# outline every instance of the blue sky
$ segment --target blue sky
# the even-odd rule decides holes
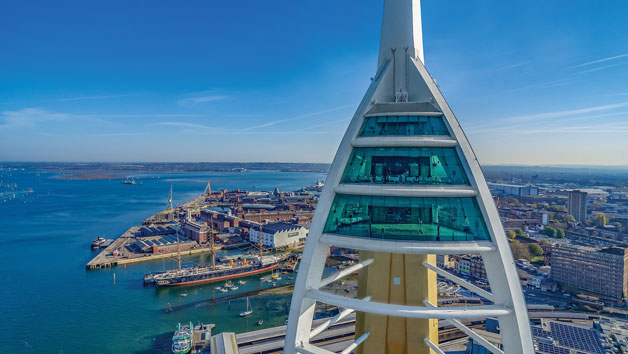
[[[225,1],[76,1],[7,1],[0,3],[0,161],[251,161],[330,162],[346,128],[376,69],[383,0]],[[422,0],[425,62],[464,128],[482,164],[583,164],[628,165],[628,26],[625,19],[628,2],[583,0],[477,1],[450,1]]]

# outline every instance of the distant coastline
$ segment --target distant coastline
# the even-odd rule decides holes
[[[33,162],[0,162],[6,168],[16,168],[49,170],[61,173],[66,173],[78,176],[92,177],[88,179],[101,178],[125,178],[127,173],[170,172],[227,172],[260,171],[299,172],[310,172],[327,173],[331,164],[319,163],[292,163],[270,162],[212,162],[190,163],[100,163],[96,162],[90,163]]]
[[[113,179],[124,178],[127,176],[119,174],[101,174],[79,173],[74,174],[70,174],[58,175],[51,178],[54,178],[64,180],[90,180],[109,179]]]

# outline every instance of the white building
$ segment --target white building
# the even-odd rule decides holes
[[[262,225],[262,243],[265,248],[279,248],[290,247],[305,241],[309,230],[300,225],[291,224],[279,222],[280,223],[273,223]],[[252,227],[249,232],[249,239],[251,243],[259,243],[259,227]]]

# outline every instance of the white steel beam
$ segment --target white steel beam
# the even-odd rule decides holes
[[[457,141],[452,138],[444,136],[441,137],[437,136],[405,137],[393,136],[391,137],[361,137],[355,138],[352,142],[352,147],[454,147],[458,145]]]
[[[494,296],[489,292],[469,282],[446,271],[432,264],[425,262],[421,263],[427,268],[448,279],[479,295],[485,298],[490,301],[494,301]]]
[[[296,352],[303,354],[335,354],[335,353],[315,346],[308,343],[304,343],[295,348]]]
[[[424,341],[428,347],[429,347],[437,354],[445,354],[445,352],[443,351],[436,345],[427,338],[424,338]]]
[[[390,316],[410,318],[433,319],[451,319],[456,318],[471,319],[491,317],[499,317],[508,316],[512,311],[506,307],[494,305],[487,305],[464,307],[435,308],[420,306],[412,306],[392,304],[365,301],[358,299],[335,295],[319,290],[309,290],[304,294],[308,298],[328,304],[344,308],[351,308],[357,311]]]
[[[358,338],[355,342],[350,345],[339,354],[348,354],[350,353],[361,344],[370,336],[370,332],[366,332]]]
[[[491,241],[400,241],[371,238],[344,236],[326,233],[321,235],[319,242],[329,245],[333,245],[338,247],[362,250],[393,253],[408,254],[480,254],[494,252],[496,249]]]
[[[473,339],[488,350],[495,354],[503,354],[505,353],[484,338],[468,327],[463,324],[456,319],[452,318],[445,321],[454,326]],[[437,309],[438,307],[430,303],[429,301],[425,300],[424,303],[427,306],[431,308]]]
[[[346,309],[341,312],[323,323],[313,330],[311,331],[310,335],[310,339],[314,337],[322,332],[342,319],[355,311],[354,309]],[[364,301],[370,301],[371,297],[372,296],[368,296],[362,299]]]
[[[433,185],[435,186],[389,185],[346,184],[342,184],[335,187],[335,192],[341,194],[380,196],[415,197],[452,197],[459,198],[476,196],[477,192],[473,187],[461,185],[441,186]]]
[[[373,263],[375,259],[370,258],[366,260],[359,263],[346,268],[341,271],[338,271],[333,274],[332,275],[321,280],[320,287],[321,288],[344,277],[361,269]]]
[[[370,117],[391,116],[434,116],[439,117],[443,115],[443,113],[441,112],[417,112],[413,111],[411,112],[384,112],[368,113],[363,116],[366,117]]]

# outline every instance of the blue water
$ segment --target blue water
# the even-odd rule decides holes
[[[94,271],[85,271],[85,265],[96,253],[90,250],[90,241],[98,236],[115,237],[152,214],[166,208],[171,183],[174,191],[174,203],[179,204],[201,194],[209,178],[213,189],[295,190],[326,178],[319,173],[276,172],[216,173],[169,173],[135,175],[141,185],[122,185],[121,179],[81,180],[58,179],[56,173],[31,170],[9,171],[0,171],[0,182],[18,185],[18,190],[32,188],[34,193],[4,202],[0,201],[0,353],[169,353],[169,339],[177,322],[198,321],[217,324],[216,332],[258,330],[257,321],[263,318],[265,327],[282,325],[286,318],[290,295],[262,295],[249,298],[255,314],[243,320],[237,315],[245,309],[245,297],[222,303],[221,298],[273,285],[254,277],[246,279],[248,284],[226,294],[214,290],[216,283],[191,288],[159,289],[143,286],[142,277],[147,272],[174,268],[174,260],[163,260]],[[185,263],[203,263],[208,260],[206,255],[184,259]],[[293,276],[284,275],[279,284],[294,282]]]

